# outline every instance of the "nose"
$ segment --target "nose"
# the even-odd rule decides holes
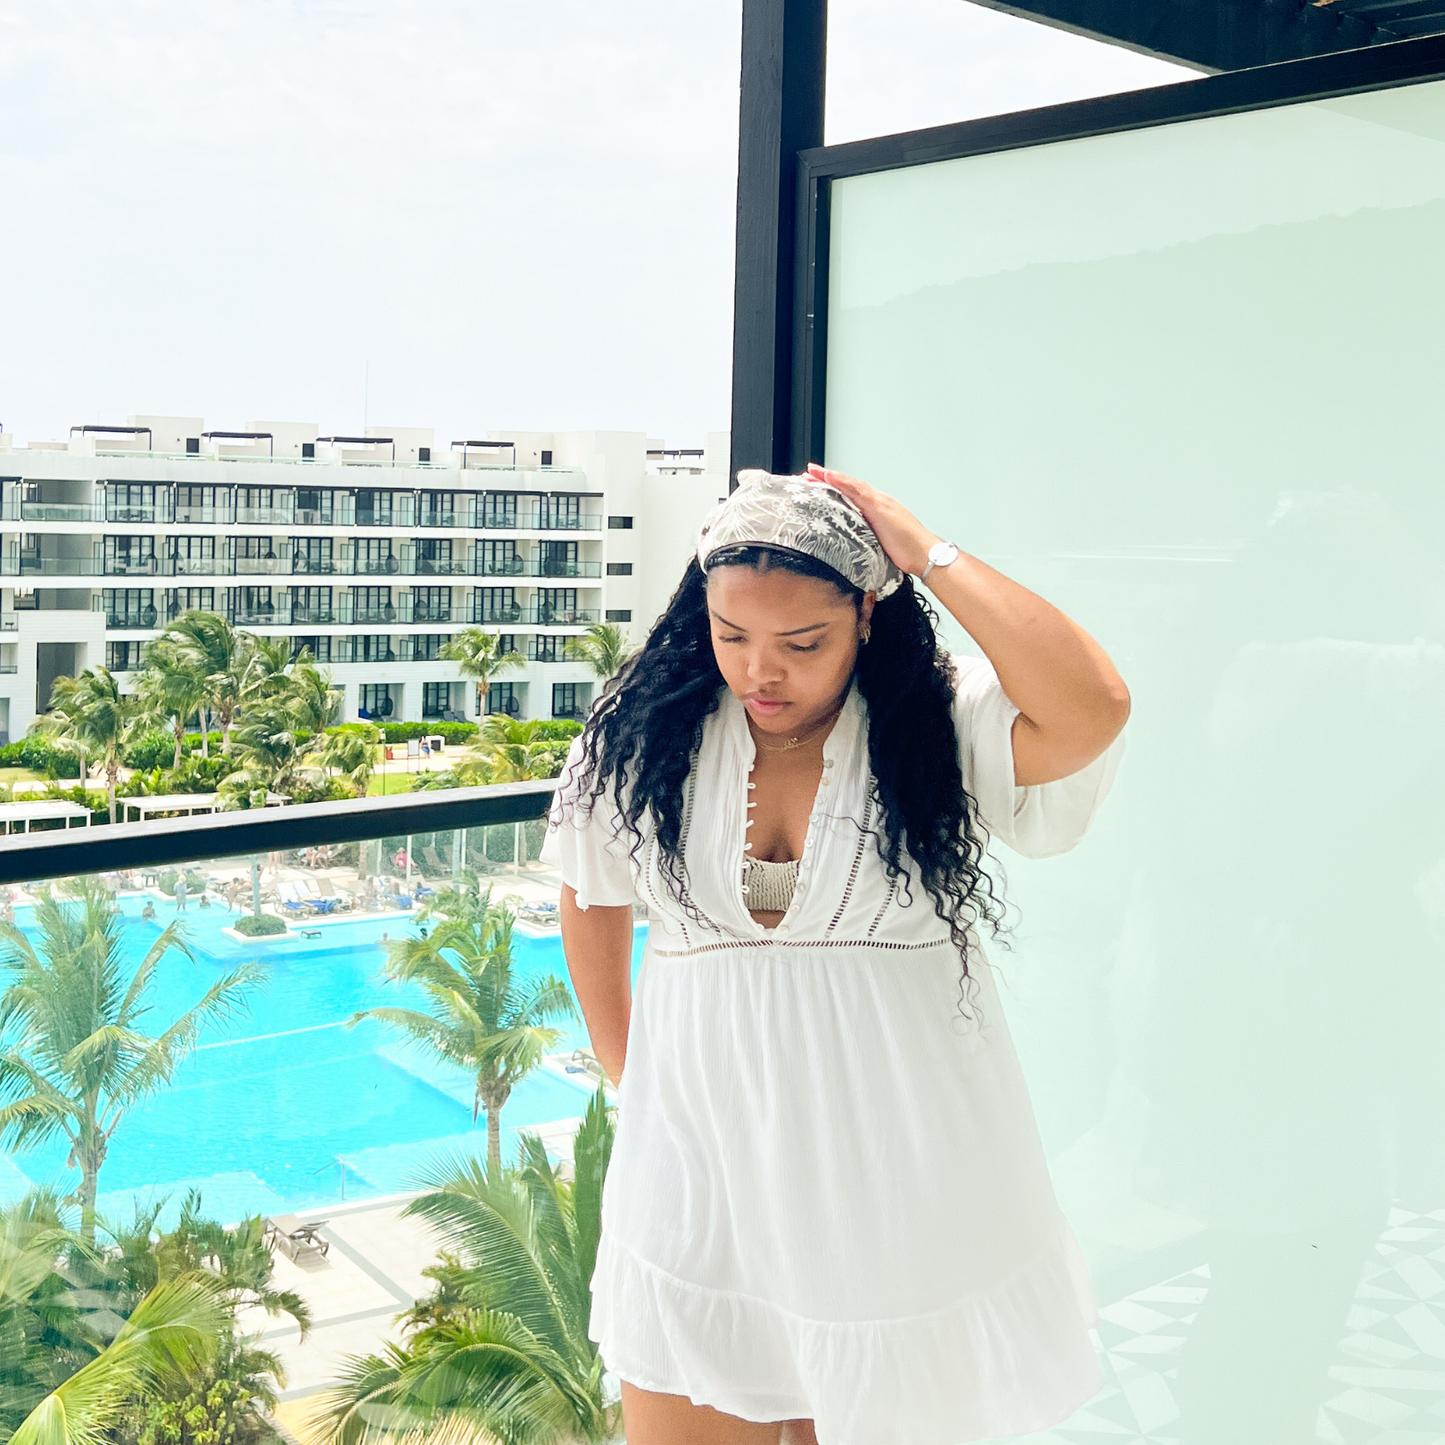
[[[747,674],[750,682],[757,687],[781,680],[785,675],[781,662],[771,648],[762,647],[749,650],[747,661]]]

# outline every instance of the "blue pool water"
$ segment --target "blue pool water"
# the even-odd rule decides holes
[[[210,1032],[167,1088],[128,1114],[114,1137],[101,1176],[101,1210],[128,1216],[132,1200],[199,1186],[207,1212],[223,1217],[300,1208],[411,1188],[430,1161],[447,1152],[485,1150],[485,1115],[472,1124],[470,1080],[428,1059],[383,1025],[368,1021],[351,1030],[343,1024],[357,1010],[375,1006],[420,1006],[419,992],[381,981],[384,934],[397,939],[414,926],[402,916],[316,925],[320,937],[239,942],[221,931],[234,919],[221,908],[200,910],[193,904],[182,916],[195,961],[172,953],[158,969],[146,1031],[156,1034],[228,969],[256,957],[268,967],[266,982],[252,993],[249,1010],[223,1030]],[[592,1093],[583,1074],[572,1080],[540,1070],[515,1090],[503,1112],[504,1150],[511,1151],[517,1128],[581,1115]],[[0,1198],[16,1194],[30,1181],[74,1188],[75,1173],[65,1167],[66,1148],[56,1143],[0,1161]],[[524,976],[567,975],[559,938],[514,938],[514,961]],[[126,948],[138,960],[175,915],[173,904],[161,903],[155,924],[140,920],[141,900],[126,899]],[[581,1018],[556,1051],[586,1044]],[[639,930],[633,954],[636,973],[644,934]],[[16,921],[26,928],[28,909],[21,907]]]

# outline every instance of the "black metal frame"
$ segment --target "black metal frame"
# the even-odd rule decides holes
[[[773,351],[790,342],[792,366],[774,375],[773,391],[733,390],[734,464],[794,472],[824,459],[830,188],[835,179],[1037,145],[1330,98],[1445,77],[1445,36],[1432,36],[1223,74],[1154,88],[829,147],[804,148],[796,155],[792,256],[777,250],[770,268],[763,250],[743,251],[743,207],[765,203],[758,175],[749,176],[746,160],[750,133],[776,123],[776,110],[763,96],[750,114],[747,71],[744,75],[743,147],[740,171],[735,377],[751,356],[760,372],[770,367]],[[791,315],[776,311],[777,325],[767,334],[755,319],[790,293]],[[745,12],[764,0],[747,0]],[[765,0],[774,9],[782,0]]]
[[[113,871],[166,866],[194,861],[527,821],[543,817],[550,807],[557,780],[546,780],[290,807],[274,808],[82,829],[59,829],[0,837],[0,885]]]

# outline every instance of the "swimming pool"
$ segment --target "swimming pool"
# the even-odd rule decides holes
[[[113,1139],[100,1179],[102,1212],[127,1217],[134,1199],[201,1188],[206,1212],[228,1220],[252,1212],[287,1211],[409,1189],[428,1161],[448,1151],[485,1151],[485,1115],[472,1124],[467,1076],[424,1058],[393,1031],[370,1021],[348,1030],[343,1024],[357,1010],[379,1005],[420,1004],[419,992],[381,981],[384,936],[401,937],[414,925],[399,915],[326,923],[310,930],[320,936],[241,942],[223,931],[235,919],[222,908],[198,909],[193,902],[182,916],[195,961],[171,953],[156,973],[150,1029],[158,1032],[228,969],[254,957],[266,963],[269,977],[252,995],[249,1012],[205,1038],[168,1087],[128,1115]],[[589,1080],[540,1070],[514,1090],[502,1114],[504,1152],[511,1153],[517,1128],[580,1116],[592,1094]],[[77,1176],[65,1167],[66,1147],[61,1142],[0,1159],[0,1198],[14,1197],[32,1183],[53,1183],[69,1192]],[[567,975],[559,937],[514,936],[514,961],[523,975]],[[155,923],[141,920],[142,899],[124,899],[126,957],[138,960],[175,915],[174,904],[161,902]],[[586,1044],[580,1020],[558,1051]],[[634,975],[646,932],[639,928],[634,947]],[[17,921],[25,929],[29,910],[21,907]]]

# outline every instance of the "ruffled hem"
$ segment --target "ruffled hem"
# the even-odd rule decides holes
[[[929,1313],[887,1320],[832,1322],[805,1318],[760,1298],[690,1284],[639,1258],[604,1230],[593,1278],[589,1334],[612,1373],[639,1388],[680,1395],[740,1418],[757,1422],[812,1418],[819,1445],[957,1445],[983,1438],[1027,1434],[1060,1424],[1104,1385],[1088,1330],[1097,1320],[1092,1284],[1072,1231],[1065,1222],[1059,1234],[1029,1262],[991,1288]]]

